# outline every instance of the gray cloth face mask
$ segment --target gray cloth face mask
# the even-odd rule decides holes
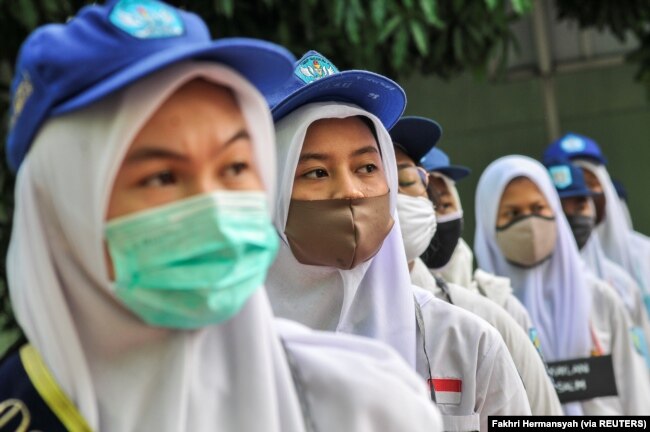
[[[555,217],[548,217],[537,215],[528,215],[516,219],[503,226],[497,227],[496,239],[501,251],[508,262],[514,265],[525,268],[530,268],[540,264],[550,257],[553,253],[557,239],[557,230]]]
[[[375,197],[344,199],[312,200],[291,200],[285,231],[290,248],[295,258],[303,264],[334,267],[347,270],[355,267],[376,255],[393,226],[394,221],[390,214],[389,193]]]

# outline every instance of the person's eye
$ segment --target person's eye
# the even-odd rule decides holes
[[[227,168],[223,171],[225,175],[231,177],[237,176],[248,170],[250,167],[248,163],[244,162],[235,162],[237,163],[233,163],[226,167]]]
[[[505,216],[508,218],[513,219],[519,216],[519,211],[514,209],[512,209],[505,212]]]
[[[166,170],[147,177],[139,184],[144,187],[162,187],[172,185],[177,182],[177,178],[175,174],[170,171]]]
[[[327,177],[328,175],[327,171],[323,169],[315,169],[303,174],[303,177],[313,179],[317,179]]]
[[[399,181],[398,185],[401,187],[405,188],[410,187],[416,184],[416,182],[414,181]]]
[[[545,210],[545,206],[540,204],[537,204],[532,207],[532,209],[533,213],[538,214],[544,211]]]
[[[378,167],[374,164],[367,164],[363,166],[358,170],[365,174],[369,174],[374,172],[374,171],[378,170]]]

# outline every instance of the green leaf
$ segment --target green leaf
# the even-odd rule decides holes
[[[500,0],[485,0],[486,5],[488,6],[488,10],[490,11],[494,11],[499,1]]]
[[[523,15],[529,12],[532,8],[532,1],[530,0],[511,0],[511,3],[514,11],[519,15]]]
[[[346,15],[345,29],[348,36],[351,42],[356,45],[359,44],[360,40],[359,28],[358,21],[354,14],[350,14],[352,13]]]
[[[370,5],[371,11],[371,18],[374,24],[378,27],[382,25],[386,15],[386,0],[372,0]]]
[[[334,24],[337,28],[341,27],[343,23],[343,19],[345,14],[346,2],[345,0],[334,0],[335,2],[334,13]]]
[[[392,17],[384,27],[379,35],[378,40],[379,43],[382,43],[395,31],[402,21],[402,16],[397,15]]]
[[[443,23],[438,16],[436,12],[436,0],[420,0],[420,7],[424,13],[424,17],[427,23],[439,28],[442,28],[444,24]]]
[[[399,70],[404,63],[407,55],[409,38],[407,28],[401,27],[396,33],[394,41],[392,47],[392,63],[395,69]]]
[[[427,35],[426,30],[422,24],[422,23],[416,20],[412,20],[410,23],[410,29],[417,48],[420,53],[425,57],[428,53],[428,46]]]
[[[228,18],[232,18],[234,11],[234,0],[213,0],[213,4],[215,11],[222,14]]]

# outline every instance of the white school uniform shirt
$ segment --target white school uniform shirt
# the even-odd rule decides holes
[[[426,357],[424,349],[419,349],[417,355],[417,372],[424,377],[429,378],[429,364],[431,368],[431,376],[434,381],[436,403],[443,416],[444,430],[464,432],[478,430],[487,431],[488,416],[499,415],[530,415],[531,411],[523,384],[511,357],[503,340],[497,331],[485,321],[471,313],[436,298],[428,291],[414,285],[412,289],[422,314],[424,334],[418,329],[417,343],[419,347],[426,346]]]
[[[648,312],[643,299],[643,294],[634,278],[620,266],[607,258],[602,250],[598,236],[592,235],[581,252],[582,257],[589,268],[598,278],[606,282],[615,288],[617,294],[625,306],[629,314],[634,326],[641,330],[645,341],[645,347],[646,351],[650,351],[650,320]],[[646,364],[650,367],[650,359],[646,357]],[[646,352],[646,356],[650,354],[650,352]]]
[[[602,397],[582,402],[584,415],[650,415],[650,382],[644,360],[634,347],[630,331],[632,324],[624,305],[613,288],[608,284],[597,278],[590,272],[585,269],[586,279],[593,293],[593,304],[591,318],[592,327],[603,354],[611,354],[618,393],[618,396]]]
[[[477,268],[472,275],[473,257],[473,251],[461,237],[449,263],[441,269],[429,269],[433,274],[441,276],[444,280],[480,294],[493,301],[503,308],[522,328],[527,334],[534,328],[532,321],[524,306],[513,294],[509,278],[496,275]]]
[[[435,279],[428,270],[425,263],[420,259],[415,259],[411,275],[413,284],[432,292],[436,298],[445,301],[451,300],[452,304],[470,312],[485,320],[497,330],[503,339],[512,358],[525,387],[532,414],[537,415],[563,415],[563,411],[551,380],[547,374],[545,365],[539,353],[530,340],[529,336],[509,314],[495,303],[480,295],[453,283],[448,283],[449,300],[443,291],[437,284]]]
[[[258,165],[271,210],[274,202],[274,156],[273,123],[265,100],[243,77],[224,65],[189,62],[168,67],[79,111],[48,120],[41,129],[17,175],[15,217],[7,264],[10,294],[17,320],[64,393],[68,396],[93,431],[242,431],[295,432],[325,430],[439,430],[440,418],[429,401],[425,385],[395,351],[377,343],[344,336],[340,338],[274,320],[265,290],[260,286],[237,315],[223,323],[189,331],[147,326],[115,298],[104,258],[104,221],[111,185],[129,145],[146,120],[178,87],[196,77],[231,88],[246,121]]]

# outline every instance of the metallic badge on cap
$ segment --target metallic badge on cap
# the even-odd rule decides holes
[[[171,7],[163,3],[156,0],[121,0],[115,6],[111,12],[109,18],[110,22],[118,28],[132,36],[141,39],[150,39],[181,36],[184,32],[184,28],[183,21],[175,10]]]
[[[299,63],[294,72],[302,81],[308,84],[325,77],[339,73],[339,71],[333,64],[323,57],[318,55],[312,55],[305,58]]]
[[[565,165],[558,166],[554,166],[549,168],[549,172],[551,176],[553,182],[557,189],[564,189],[571,185],[573,181],[571,172],[569,167]]]

